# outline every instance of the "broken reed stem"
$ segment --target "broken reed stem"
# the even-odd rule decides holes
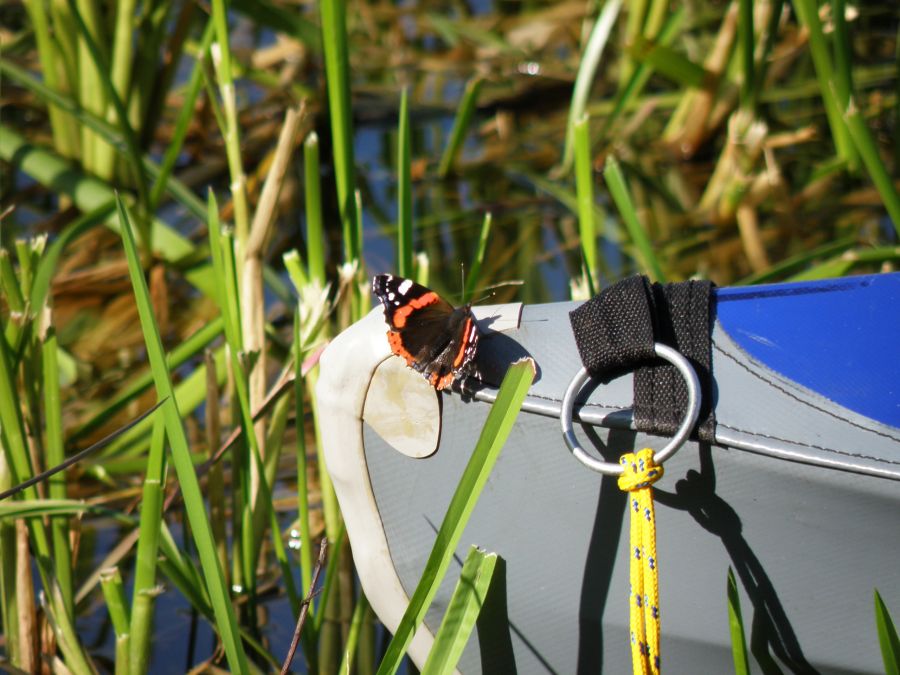
[[[298,107],[287,111],[276,148],[274,159],[267,175],[245,247],[240,291],[243,344],[245,352],[249,354],[256,353],[258,357],[249,377],[250,408],[255,408],[265,399],[266,387],[265,313],[263,271],[266,248],[274,232],[276,222],[278,199],[280,194],[302,122],[306,119],[305,104],[301,103]],[[265,422],[261,420],[256,425],[255,430],[259,445],[261,457],[265,458]],[[256,492],[255,466],[251,463],[251,471],[254,475],[253,499]]]

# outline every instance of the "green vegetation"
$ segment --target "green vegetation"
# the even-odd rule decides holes
[[[425,611],[531,379],[527,366],[513,369],[464,477],[410,610],[381,663],[372,612],[356,583],[339,507],[323,460],[314,390],[322,345],[369,311],[368,278],[389,269],[428,282],[451,299],[470,301],[498,281],[523,280],[498,290],[498,300],[563,300],[562,287],[581,297],[635,270],[669,282],[699,275],[723,284],[801,279],[894,269],[900,259],[900,100],[900,43],[881,26],[897,12],[890,2],[861,6],[768,0],[677,6],[661,0],[503,4],[477,16],[461,2],[440,13],[419,6],[251,1],[109,3],[26,0],[0,6],[0,319],[0,493],[62,462],[160,401],[160,409],[72,467],[0,503],[0,609],[4,659],[27,672],[52,656],[78,675],[104,670],[138,675],[154,665],[154,615],[165,598],[182,599],[214,632],[222,653],[196,644],[185,669],[209,659],[236,672],[274,671],[281,665],[264,612],[274,587],[282,590],[294,617],[311,597],[299,647],[309,673],[395,671]],[[429,669],[442,673],[458,659],[496,559],[488,555],[468,575]],[[79,628],[92,613],[110,616],[110,651],[88,645]],[[736,588],[728,592],[737,669],[746,659]],[[898,651],[893,623],[876,595],[884,662]],[[327,565],[316,588],[316,541],[329,542]]]

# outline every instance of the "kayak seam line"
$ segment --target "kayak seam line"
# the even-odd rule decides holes
[[[881,457],[845,451],[838,449],[780,437],[759,432],[743,429],[725,424],[719,423],[717,425],[732,431],[758,437],[790,444],[801,447],[819,450],[830,453],[852,458],[869,460],[891,465],[900,466],[900,461],[892,460]]]
[[[900,442],[900,438],[886,432],[868,427],[853,421],[834,412],[804,400],[772,380],[763,376],[759,373],[754,371],[719,346],[714,344],[716,351],[728,358],[752,376],[761,381],[771,386],[785,395],[801,404],[835,419],[846,423],[859,429],[893,441]],[[741,431],[723,423],[722,425],[737,431]],[[819,447],[810,444],[809,447]],[[825,398],[823,394],[817,394]],[[766,434],[758,434],[764,436]]]

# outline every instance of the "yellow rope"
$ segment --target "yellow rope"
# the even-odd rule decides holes
[[[660,623],[656,545],[655,517],[652,494],[652,484],[664,475],[663,466],[655,464],[653,449],[646,448],[634,453],[629,453],[621,457],[620,462],[625,468],[618,480],[619,489],[629,492],[630,530],[630,637],[633,669],[634,673],[658,675],[660,671]]]

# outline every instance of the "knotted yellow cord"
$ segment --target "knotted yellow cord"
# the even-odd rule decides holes
[[[658,675],[660,671],[660,615],[659,610],[655,520],[652,492],[652,484],[664,475],[663,466],[655,464],[653,449],[646,448],[634,453],[629,453],[621,457],[620,462],[625,468],[618,480],[619,489],[629,492],[630,530],[630,637],[633,669],[634,673]]]

